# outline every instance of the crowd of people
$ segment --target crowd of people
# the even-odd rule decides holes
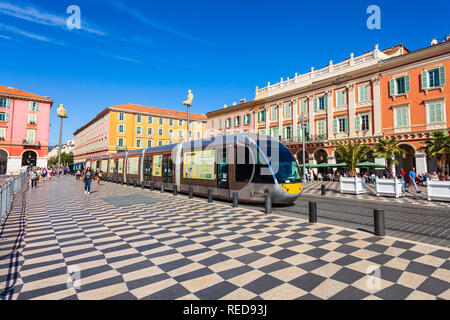
[[[60,175],[65,175],[70,174],[70,169],[65,167],[58,170],[57,168],[51,167],[44,168],[36,167],[30,167],[26,169],[30,178],[30,182],[31,188],[36,188],[42,182],[47,181],[51,181],[52,177],[54,177]]]

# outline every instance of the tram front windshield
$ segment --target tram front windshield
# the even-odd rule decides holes
[[[260,146],[262,151],[267,155],[273,170],[278,183],[284,184],[285,183],[296,183],[301,182],[301,178],[298,169],[297,164],[291,152],[285,146],[280,143],[275,144],[269,142],[267,146]]]

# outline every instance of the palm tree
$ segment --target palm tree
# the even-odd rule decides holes
[[[374,155],[385,159],[387,164],[387,169],[389,173],[392,173],[393,165],[399,164],[395,157],[400,156],[405,157],[408,152],[400,147],[400,142],[394,137],[391,138],[384,138],[378,141],[375,146],[375,150]]]
[[[436,163],[439,170],[441,174],[445,174],[447,163],[447,157],[450,153],[450,137],[446,131],[436,131],[431,131],[431,139],[430,139],[424,143],[426,145],[419,149],[426,153],[429,158],[436,159]]]
[[[356,170],[357,165],[363,161],[363,160],[371,150],[367,144],[355,141],[355,142],[346,143],[342,143],[338,144],[336,148],[336,152],[341,156],[343,160],[347,165],[350,170],[349,175],[352,176],[356,176],[357,173]]]

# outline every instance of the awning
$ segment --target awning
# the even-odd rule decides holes
[[[361,163],[356,167],[361,168],[378,168],[383,169],[387,166],[381,164],[377,164],[372,162],[365,162]]]

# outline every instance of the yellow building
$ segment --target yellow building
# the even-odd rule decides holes
[[[154,147],[186,141],[187,131],[187,112],[129,104],[106,108],[92,120],[74,133],[75,148],[74,153],[74,162],[84,161],[89,158],[95,156]],[[206,133],[207,124],[205,115],[190,113],[190,140],[205,138]]]

